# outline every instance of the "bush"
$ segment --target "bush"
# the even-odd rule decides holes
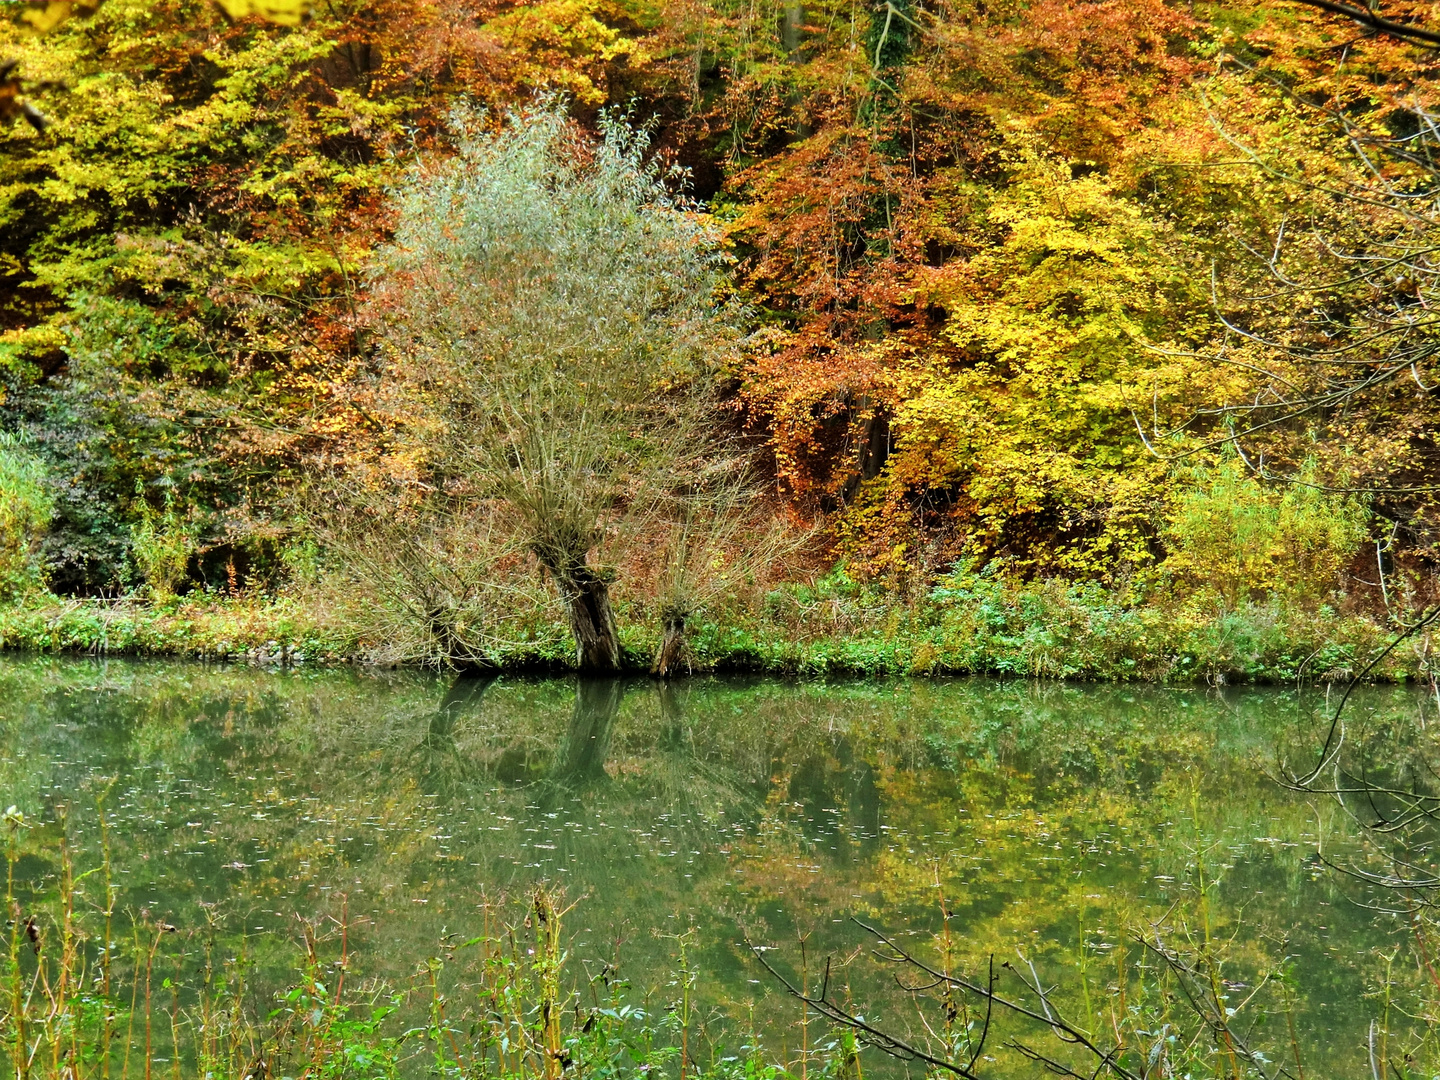
[[[166,490],[164,511],[158,513],[142,501],[139,523],[133,528],[131,554],[156,600],[171,597],[186,579],[190,559],[198,544],[198,531],[192,521],[177,512],[172,491]]]
[[[1233,455],[1215,466],[1190,469],[1182,479],[1188,483],[1174,499],[1166,533],[1173,550],[1164,565],[1203,586],[1213,586],[1232,610],[1256,594],[1272,593],[1296,600],[1322,600],[1336,585],[1339,572],[1353,558],[1365,536],[1370,514],[1355,498],[1310,485],[1315,473],[1311,464],[1301,471],[1301,482],[1278,488],[1263,484]]]
[[[37,551],[53,516],[53,500],[42,463],[25,449],[19,439],[0,434],[0,598],[14,599],[44,588],[44,577]]]
[[[384,500],[372,493],[373,510],[335,515],[322,531],[335,562],[324,583],[339,596],[345,621],[363,644],[366,659],[383,664],[410,663],[462,669],[483,668],[545,656],[564,656],[565,649],[555,606],[529,567],[532,557],[504,535],[493,514],[485,515],[483,506],[459,512],[439,506],[437,498],[418,508]]]

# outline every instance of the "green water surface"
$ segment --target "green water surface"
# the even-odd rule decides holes
[[[445,942],[480,933],[486,913],[538,880],[558,883],[577,904],[566,924],[578,964],[615,963],[638,998],[662,1003],[673,990],[678,934],[689,931],[701,1005],[717,1018],[749,1017],[779,1054],[800,1045],[799,1010],[755,963],[744,942],[767,943],[785,971],[813,970],[865,943],[856,916],[929,950],[946,906],[957,964],[978,972],[990,956],[1032,959],[1067,1003],[1094,1016],[1143,955],[1134,935],[1166,917],[1224,940],[1228,976],[1238,987],[1285,962],[1294,988],[1294,1017],[1311,1075],[1353,1075],[1389,977],[1392,999],[1423,1009],[1427,984],[1407,917],[1366,906],[1366,892],[1316,861],[1366,858],[1354,826],[1326,800],[1291,794],[1269,779],[1282,759],[1309,760],[1326,720],[1325,688],[1220,690],[927,680],[825,684],[701,677],[678,685],[515,678],[457,680],[424,673],[297,670],[10,657],[0,660],[0,798],[38,823],[15,869],[27,896],[56,888],[61,817],[81,871],[99,864],[98,794],[105,792],[121,920],[165,920],[185,934],[217,926],[225,948],[254,956],[257,994],[283,986],[304,921],[332,928],[344,912],[356,965],[375,977],[404,980]],[[861,954],[845,971],[854,1000],[901,1025],[912,1023],[890,975]],[[1425,698],[1402,687],[1363,690],[1353,714],[1421,731]],[[199,954],[176,951],[176,974]]]

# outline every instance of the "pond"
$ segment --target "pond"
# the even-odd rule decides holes
[[[1366,857],[1355,827],[1328,801],[1289,793],[1271,779],[1282,759],[1312,761],[1329,706],[1326,689],[1206,689],[923,680],[837,683],[699,677],[677,685],[518,678],[456,680],[413,671],[301,670],[0,657],[0,797],[31,819],[14,870],[22,906],[57,889],[62,830],[79,874],[102,864],[98,798],[103,796],[118,922],[173,926],[175,979],[200,964],[199,930],[252,957],[255,994],[282,989],[306,924],[328,933],[343,922],[352,965],[373,977],[402,980],[542,880],[566,896],[566,943],[583,971],[621,970],[635,999],[660,1004],[674,996],[681,945],[700,1014],[744,1025],[790,1061],[816,1036],[745,943],[769,945],[776,968],[808,981],[831,959],[857,1006],[903,1027],[916,1021],[889,971],[859,948],[869,940],[856,918],[931,952],[946,909],[954,964],[972,973],[1023,956],[1074,1009],[1099,1016],[1146,957],[1135,935],[1153,926],[1222,943],[1226,984],[1239,996],[1267,971],[1283,968],[1295,1040],[1312,1075],[1356,1075],[1382,1009],[1418,1011],[1427,991],[1407,918],[1368,907],[1363,887],[1321,863]],[[1424,725],[1426,698],[1403,687],[1361,690],[1353,714]]]

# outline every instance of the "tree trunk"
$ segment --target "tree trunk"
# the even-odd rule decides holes
[[[684,658],[686,620],[682,617],[669,617],[664,620],[664,636],[652,666],[652,673],[662,679],[668,679],[678,674]]]
[[[577,667],[583,672],[614,672],[620,669],[620,654],[617,628],[608,595],[608,582],[582,561],[577,564],[562,568],[549,567],[558,586],[576,645]]]
[[[429,629],[436,648],[436,660],[454,670],[462,676],[475,676],[489,670],[491,665],[475,656],[470,646],[455,630],[455,613],[452,608],[438,605],[429,609],[426,614]]]

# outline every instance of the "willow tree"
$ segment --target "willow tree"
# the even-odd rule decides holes
[[[376,290],[394,374],[413,416],[419,476],[501,514],[551,579],[568,616],[582,670],[615,670],[621,660],[603,544],[618,519],[673,483],[705,431],[712,371],[731,341],[734,320],[719,295],[718,239],[692,205],[674,192],[676,177],[647,156],[647,137],[616,116],[602,120],[599,141],[584,138],[553,101],[493,124],[474,111],[454,114],[455,154],[414,166],[397,191],[395,240],[381,252]]]

